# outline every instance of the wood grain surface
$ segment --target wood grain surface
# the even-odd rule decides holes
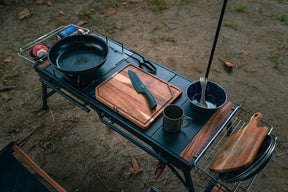
[[[39,68],[44,69],[50,65],[50,63],[48,59],[38,65]]]
[[[128,64],[108,79],[99,85],[95,89],[95,93],[96,99],[106,105],[131,121],[143,129],[147,129],[150,125],[162,112],[165,106],[173,102],[177,97],[181,95],[182,90],[155,76],[132,64]],[[157,104],[155,109],[151,110],[147,98],[142,94],[137,92],[133,86],[130,79],[128,75],[128,70],[134,71],[146,87],[150,92],[154,98]]]
[[[180,157],[188,162],[191,162],[196,154],[198,153],[203,146],[210,138],[214,133],[215,131],[221,124],[225,119],[235,105],[229,101],[227,101],[224,106],[217,110],[213,115],[207,122],[200,130],[179,155]]]
[[[210,169],[216,172],[230,172],[239,170],[247,167],[252,164],[253,161],[264,139],[269,131],[267,127],[257,127],[257,123],[258,124],[262,116],[260,112],[253,114],[248,124],[241,130],[233,134],[228,137],[218,153],[210,165]]]

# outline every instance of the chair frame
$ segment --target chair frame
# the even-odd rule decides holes
[[[21,149],[16,142],[12,142],[6,146],[6,150],[7,148],[11,153],[16,152],[25,162],[26,163],[36,172],[56,190],[56,191],[61,192],[68,192],[53,179],[42,169]]]

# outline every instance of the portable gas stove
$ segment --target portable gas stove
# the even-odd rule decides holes
[[[56,92],[89,113],[91,108],[97,112],[102,122],[155,158],[159,160],[159,166],[156,171],[157,178],[167,165],[186,187],[190,192],[195,190],[193,185],[190,171],[194,170],[196,178],[201,178],[201,190],[205,189],[209,191],[215,186],[222,191],[235,191],[239,189],[248,190],[255,177],[245,182],[239,181],[231,183],[225,183],[218,179],[218,175],[209,170],[209,163],[218,152],[225,139],[228,129],[230,133],[242,129],[249,121],[251,113],[240,107],[231,101],[229,101],[220,109],[210,116],[200,117],[197,122],[193,123],[178,134],[168,134],[163,132],[162,125],[163,116],[160,114],[151,123],[147,129],[143,129],[130,119],[120,114],[119,109],[110,107],[96,99],[95,92],[95,88],[102,84],[114,76],[126,66],[135,66],[143,69],[144,73],[151,74],[160,81],[166,82],[178,88],[184,92],[186,88],[192,81],[149,59],[125,47],[119,42],[111,38],[102,36],[96,32],[77,26],[85,31],[86,34],[95,35],[105,40],[108,45],[109,50],[106,62],[99,69],[88,76],[76,75],[68,75],[61,72],[52,65],[46,57],[36,60],[30,58],[28,53],[35,44],[42,44],[51,45],[57,41],[56,35],[72,25],[62,26],[46,34],[21,48],[18,55],[27,63],[34,67],[40,78],[39,80],[42,84],[42,91],[43,109],[48,109],[47,100]],[[180,94],[172,101],[183,108],[186,115],[191,116],[195,115],[185,94]],[[272,126],[261,120],[261,125],[269,128],[269,135],[272,130]],[[178,172],[182,170],[183,176]],[[231,123],[236,125],[231,128]]]

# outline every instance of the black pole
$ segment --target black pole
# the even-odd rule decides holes
[[[222,22],[224,15],[227,3],[227,0],[224,0],[220,16],[218,23],[218,24],[215,36],[214,41],[211,52],[209,61],[208,66],[206,72],[205,78],[207,79],[209,74],[210,69],[212,62],[214,54],[214,53],[216,46],[219,34],[221,28]]]

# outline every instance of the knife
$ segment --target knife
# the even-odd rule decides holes
[[[145,95],[147,99],[151,109],[154,109],[157,105],[153,97],[150,92],[144,85],[135,72],[134,72],[130,70],[128,70],[128,74],[133,86],[134,86],[135,90],[139,93],[141,93]]]

